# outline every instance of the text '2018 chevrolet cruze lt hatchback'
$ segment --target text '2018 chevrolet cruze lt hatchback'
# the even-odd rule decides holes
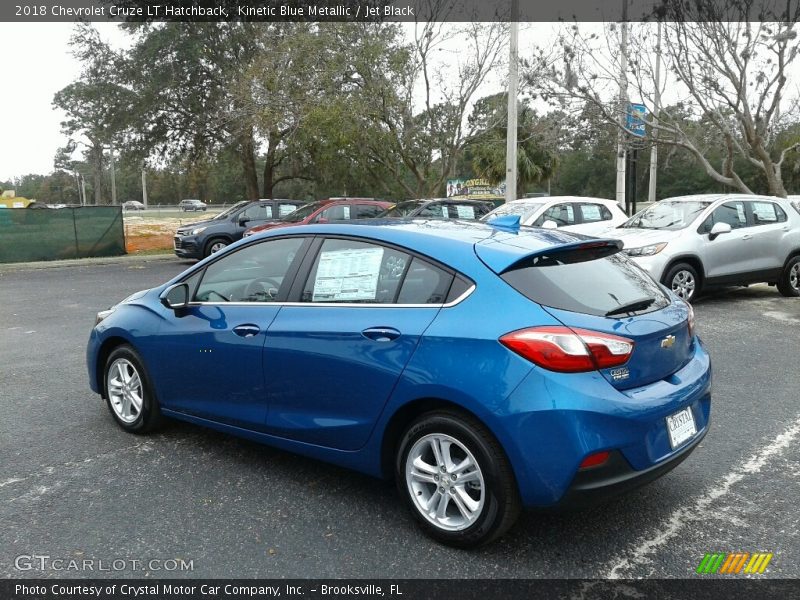
[[[656,479],[688,456],[708,431],[711,378],[709,357],[695,334],[692,309],[620,252],[621,242],[552,230],[519,227],[516,216],[488,224],[453,221],[387,221],[382,223],[309,225],[279,229],[242,240],[198,263],[165,284],[135,294],[99,314],[86,351],[91,388],[104,396],[118,425],[136,434],[150,430],[165,416],[203,425],[380,477],[395,477],[400,493],[423,528],[440,541],[465,548],[489,542],[510,528],[522,508],[584,504]]]

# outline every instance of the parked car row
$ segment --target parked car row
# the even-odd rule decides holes
[[[408,200],[396,204],[364,198],[333,198],[307,204],[286,200],[264,200],[240,203],[213,219],[181,227],[175,235],[175,253],[184,258],[203,258],[239,239],[281,227],[370,219],[450,219],[491,221],[499,218],[518,217],[519,225],[563,230],[586,235],[611,237],[622,240],[627,255],[680,297],[691,302],[701,291],[723,286],[764,282],[777,287],[782,295],[800,296],[800,202],[795,198],[785,199],[763,196],[711,194],[664,199],[629,218],[614,200],[571,196],[518,199],[492,209],[491,203],[443,198]]]

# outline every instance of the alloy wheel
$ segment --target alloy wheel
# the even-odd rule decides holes
[[[671,288],[674,293],[684,300],[689,300],[694,295],[696,284],[694,276],[689,271],[681,270],[674,274],[671,284]]]
[[[438,528],[448,531],[461,531],[473,525],[482,513],[485,502],[486,488],[482,471],[473,454],[458,440],[448,435],[436,433],[422,436],[413,446],[407,455],[405,469],[406,483],[415,506],[422,516]]]
[[[799,263],[794,264],[789,273],[789,284],[792,288],[796,290],[800,290],[800,261]]]
[[[143,387],[141,377],[133,364],[125,358],[119,358],[112,363],[108,371],[108,377],[107,390],[111,406],[118,418],[125,423],[133,423],[141,414],[143,403]]]

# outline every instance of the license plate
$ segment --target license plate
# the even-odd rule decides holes
[[[666,418],[666,422],[671,446],[674,449],[693,437],[697,432],[696,425],[691,408],[686,408]]]

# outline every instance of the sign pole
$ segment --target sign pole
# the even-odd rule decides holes
[[[508,95],[507,144],[506,155],[506,181],[505,198],[506,202],[517,199],[517,107],[518,85],[518,35],[519,25],[518,21],[519,5],[519,0],[512,0],[512,17],[510,36]]]

